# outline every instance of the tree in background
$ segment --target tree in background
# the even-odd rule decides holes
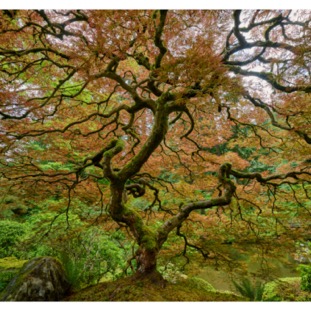
[[[310,74],[311,47],[310,11],[96,11],[35,10],[13,11],[4,10],[1,14],[0,31],[0,135],[1,139],[0,180],[3,193],[20,193],[37,201],[54,195],[62,199],[62,206],[54,207],[58,213],[67,215],[67,224],[70,225],[70,209],[74,211],[77,198],[91,208],[97,204],[101,212],[96,219],[111,219],[120,226],[126,228],[138,245],[134,257],[137,275],[145,275],[156,271],[157,258],[161,248],[173,231],[183,238],[186,247],[195,247],[208,257],[202,248],[192,244],[182,230],[195,211],[210,211],[200,219],[207,227],[210,214],[237,221],[254,230],[264,216],[274,216],[275,225],[289,231],[291,217],[302,215],[304,220],[300,227],[301,231],[307,229],[310,212],[310,145],[311,141]]]

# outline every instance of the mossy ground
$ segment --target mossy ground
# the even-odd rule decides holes
[[[246,299],[233,293],[216,291],[206,282],[196,282],[196,280],[191,279],[182,280],[175,284],[167,282],[163,283],[154,282],[152,279],[147,278],[141,279],[137,279],[133,277],[127,277],[116,281],[101,283],[97,285],[86,288],[78,292],[72,294],[65,299],[67,301],[245,301]]]

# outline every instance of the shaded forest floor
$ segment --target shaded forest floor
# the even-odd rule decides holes
[[[64,300],[67,301],[244,301],[247,299],[230,292],[223,292],[215,290],[209,283],[201,279],[193,278],[182,280],[175,284],[167,282],[160,284],[148,278],[138,280],[132,277],[127,277],[116,281],[101,283],[97,285],[86,288],[70,295]]]

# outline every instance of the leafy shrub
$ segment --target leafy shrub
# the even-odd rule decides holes
[[[299,265],[298,270],[300,271],[301,279],[301,289],[307,291],[311,292],[311,265]]]
[[[0,292],[2,292],[6,287],[11,280],[16,274],[16,273],[9,270],[10,271],[4,271],[0,272]]]
[[[232,281],[236,289],[241,295],[250,299],[250,301],[262,301],[264,289],[264,284],[258,281],[254,283],[249,280],[251,279],[246,278],[242,278],[239,284],[235,280]]]
[[[291,278],[281,278],[266,284],[264,289],[263,298],[264,301],[311,301],[311,293],[301,290],[301,286],[300,277],[293,277]]]
[[[69,230],[66,229],[68,225],[66,221],[66,214],[60,214],[58,218],[56,212],[43,212],[41,213],[33,214],[28,216],[25,222],[21,223],[16,221],[8,220],[4,221],[0,221],[0,257],[15,256],[19,258],[29,259],[42,256],[52,256],[54,253],[54,245],[59,237],[64,236],[64,233],[68,234]],[[79,221],[78,217],[69,213],[71,229],[74,229],[80,225],[81,225],[81,221]],[[47,200],[43,203],[52,202],[52,200]]]
[[[24,236],[26,235],[29,229],[27,225],[23,223],[20,223],[16,221],[8,220],[1,220],[0,223],[0,257],[6,257],[14,255],[17,255],[18,252],[16,247]]]
[[[107,234],[94,226],[73,237],[64,242],[60,245],[56,245],[54,255],[58,257],[62,262],[65,268],[70,283],[77,289],[82,288],[86,285],[97,284],[104,276],[108,279],[115,279],[121,274],[122,274],[126,264],[126,250],[121,248],[117,244],[117,239],[121,238]]]

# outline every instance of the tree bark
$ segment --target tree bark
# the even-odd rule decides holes
[[[153,272],[156,271],[156,266],[158,251],[155,249],[146,249],[144,246],[140,247],[136,253],[137,269],[137,273],[140,274],[148,274]]]

